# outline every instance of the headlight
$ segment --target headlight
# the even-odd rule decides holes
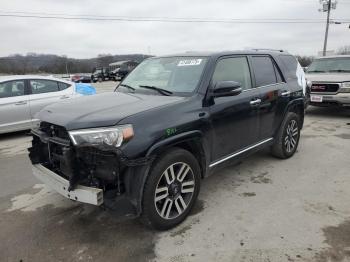
[[[340,92],[344,92],[349,93],[350,91],[350,82],[343,82],[341,86]]]
[[[70,130],[69,135],[74,145],[89,145],[93,146],[104,145],[116,147],[120,147],[124,141],[130,140],[134,134],[133,130],[132,125],[122,125],[120,126],[101,128],[84,129],[71,131]]]

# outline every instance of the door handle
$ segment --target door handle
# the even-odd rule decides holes
[[[291,93],[291,91],[283,91],[281,94],[282,97],[288,97]]]
[[[256,99],[251,101],[250,100],[250,105],[253,106],[259,105],[261,103],[261,99]]]
[[[59,98],[61,99],[68,99],[70,97],[66,95],[64,95]]]
[[[20,102],[16,102],[15,105],[23,105],[27,104],[27,101],[18,101]]]

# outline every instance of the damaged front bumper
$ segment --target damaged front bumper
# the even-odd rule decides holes
[[[154,159],[149,157],[133,159],[129,159],[119,150],[107,150],[103,148],[83,147],[77,147],[72,144],[64,128],[50,124],[41,123],[41,127],[31,131],[33,137],[32,146],[29,150],[29,157],[32,163],[33,169],[33,174],[41,181],[65,197],[77,201],[105,207],[105,208],[119,211],[122,209],[128,214],[140,215],[141,211],[141,201],[144,183],[151,163]]]
[[[72,191],[68,191],[69,185],[69,181],[58,175],[47,168],[40,164],[33,164],[32,169],[34,176],[38,178],[42,182],[59,193],[63,196],[69,199],[81,202],[99,206],[103,203],[103,190],[96,188],[83,186],[79,185]]]

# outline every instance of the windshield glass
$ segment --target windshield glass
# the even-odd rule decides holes
[[[138,66],[125,78],[121,84],[121,86],[125,85],[133,88],[135,92],[142,89],[143,91],[145,86],[149,86],[158,88],[175,93],[191,93],[196,89],[208,58],[202,57],[166,57],[164,58],[155,58],[147,59]]]
[[[327,58],[315,60],[309,67],[307,71],[307,73],[328,72],[350,72],[350,57],[345,57],[347,58]]]

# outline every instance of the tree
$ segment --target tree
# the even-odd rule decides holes
[[[339,48],[338,47],[337,54],[342,55],[350,55],[350,45],[345,45],[347,46],[343,46]]]
[[[110,63],[115,62],[112,60],[114,60],[112,55],[110,54],[99,54],[97,58],[98,60],[98,66],[105,67],[107,67]]]
[[[298,55],[296,56],[299,62],[302,67],[308,67],[312,62],[314,58],[315,57],[309,56],[300,56]]]

